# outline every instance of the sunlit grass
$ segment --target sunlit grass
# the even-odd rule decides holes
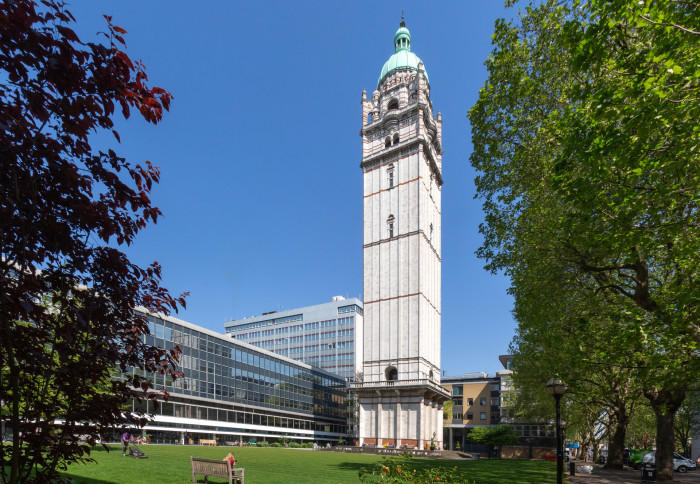
[[[358,471],[380,460],[379,456],[295,449],[273,448],[244,448],[185,446],[145,445],[139,448],[148,455],[149,459],[136,459],[122,456],[119,446],[113,446],[111,453],[97,448],[92,453],[98,464],[72,465],[66,474],[76,483],[83,482],[88,484],[127,483],[131,484],[144,483],[183,484],[191,482],[190,456],[221,459],[231,450],[235,453],[240,466],[246,469],[246,484],[284,483],[293,484],[321,483],[338,484],[358,483]],[[471,480],[478,484],[536,484],[553,481],[555,474],[555,466],[553,462],[512,460],[464,460],[460,461],[425,459],[414,459],[417,467],[456,466]],[[221,478],[209,478],[209,483],[224,483],[229,481]],[[197,475],[198,482],[203,482],[203,476]]]

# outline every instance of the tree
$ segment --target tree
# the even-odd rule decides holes
[[[497,425],[499,426],[487,427],[474,427],[467,436],[467,440],[474,443],[487,445],[489,449],[488,453],[490,458],[494,447],[498,447],[515,444],[518,440],[518,434],[513,428],[508,425]]]
[[[470,161],[481,173],[476,181],[478,194],[484,201],[485,223],[480,227],[485,239],[479,253],[491,271],[502,270],[514,278],[511,291],[520,291],[550,264],[596,296],[592,311],[607,308],[626,323],[617,344],[625,344],[632,353],[641,341],[642,349],[636,354],[637,374],[657,418],[657,471],[660,480],[672,480],[673,417],[699,371],[698,274],[700,243],[697,234],[700,167],[697,150],[700,79],[700,48],[697,42],[698,9],[694,2],[665,2],[548,0],[527,5],[517,22],[497,21],[493,52],[487,63],[489,78],[470,114],[474,146]],[[529,307],[549,303],[550,293],[524,295],[534,299]]]
[[[674,428],[676,440],[676,449],[690,459],[690,444],[692,436],[700,432],[700,385],[695,385],[697,386],[688,392],[688,396],[676,414]]]
[[[110,130],[119,143],[113,119],[117,105],[126,119],[133,108],[149,123],[157,124],[173,97],[161,88],[148,86],[144,65],[132,61],[123,50],[125,30],[106,19],[105,43],[83,43],[69,26],[74,20],[61,1],[45,0],[40,7],[31,0],[13,0],[0,4],[0,65],[3,81],[0,85],[0,273],[3,291],[0,300],[0,392],[2,423],[12,428],[13,444],[0,446],[3,482],[51,482],[71,463],[89,461],[90,446],[78,444],[78,435],[88,435],[88,444],[93,445],[104,430],[125,425],[144,425],[145,415],[122,413],[123,404],[133,398],[156,398],[151,376],[156,373],[178,376],[175,368],[179,350],[167,351],[146,345],[144,335],[149,333],[145,315],[134,312],[137,306],[165,314],[184,304],[184,296],[173,297],[160,285],[161,268],[156,262],[144,269],[132,263],[118,247],[131,244],[137,233],[162,214],[148,199],[152,186],[159,181],[159,169],[150,163],[131,165],[112,150],[100,151],[91,148],[90,136],[99,130]]]

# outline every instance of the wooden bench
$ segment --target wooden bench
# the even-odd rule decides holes
[[[195,474],[203,475],[206,483],[207,481],[207,476],[228,478],[229,484],[233,484],[234,480],[244,484],[244,468],[232,468],[230,461],[213,459],[199,458],[191,456],[192,482],[196,483]]]
[[[216,440],[200,439],[199,441],[199,445],[204,445],[215,446],[217,445]]]

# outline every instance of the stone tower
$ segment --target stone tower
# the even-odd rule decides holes
[[[403,20],[394,38],[395,52],[383,66],[377,88],[368,100],[365,91],[362,96],[362,124],[363,154],[361,166],[364,180],[364,342],[362,374],[352,388],[359,401],[359,445],[389,445],[428,448],[433,439],[437,447],[442,447],[442,403],[450,396],[440,385],[441,317],[441,160],[441,114],[434,118],[428,75],[421,60],[411,51],[411,36]]]

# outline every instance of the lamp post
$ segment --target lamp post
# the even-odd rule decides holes
[[[560,403],[561,398],[568,388],[566,384],[555,374],[547,383],[547,391],[554,397],[556,404],[556,436],[557,458],[557,484],[562,484],[562,476],[564,471],[563,466],[563,446],[561,428]]]

